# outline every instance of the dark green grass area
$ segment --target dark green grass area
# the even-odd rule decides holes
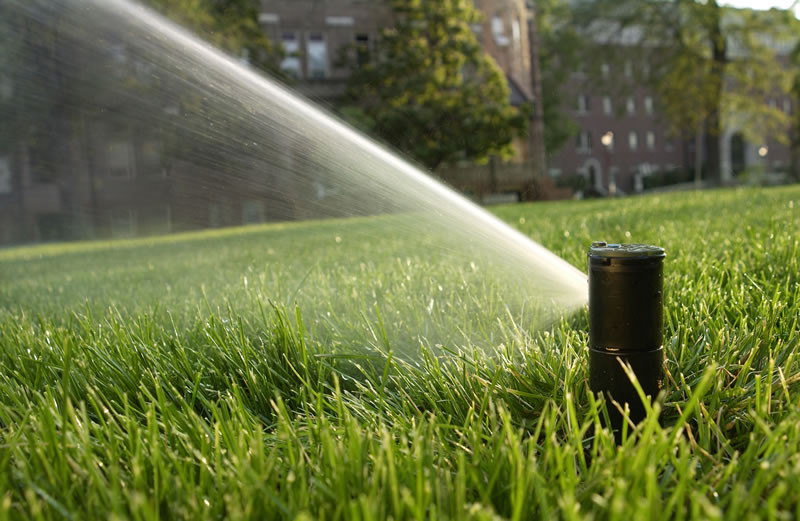
[[[627,199],[497,207],[494,213],[582,269],[590,241],[654,242],[667,248],[665,314],[668,386],[646,421],[628,432],[621,448],[598,423],[604,407],[586,389],[586,310],[542,330],[529,327],[524,315],[504,315],[504,294],[516,295],[471,262],[433,269],[419,247],[384,233],[380,222],[360,221],[280,225],[135,241],[47,246],[0,251],[0,519],[600,519],[798,519],[800,515],[800,259],[800,187],[671,194]],[[417,356],[396,356],[394,337],[417,338]],[[424,340],[450,324],[441,346]]]

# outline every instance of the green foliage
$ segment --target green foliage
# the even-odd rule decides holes
[[[800,181],[800,110],[797,109],[800,107],[800,41],[795,47],[790,57],[790,65],[794,71],[794,76],[792,82],[792,90],[793,104],[795,108],[792,114],[792,118],[790,131],[791,141],[791,156],[790,173],[796,180]],[[800,21],[795,24],[800,26]]]
[[[270,42],[258,21],[258,3],[251,0],[144,0],[144,2],[178,23],[195,31],[204,39],[218,47],[234,55],[247,58],[248,62],[256,67],[280,75],[279,65],[282,57],[282,51]]]
[[[566,0],[543,0],[536,3],[536,21],[540,44],[540,65],[542,85],[545,148],[548,154],[553,154],[566,144],[580,129],[569,113],[563,108],[568,105],[565,100],[565,95],[569,95],[562,87],[580,64],[581,39],[571,24],[571,11]]]
[[[349,82],[349,97],[361,115],[357,118],[360,123],[370,122],[373,133],[431,169],[461,160],[484,160],[492,155],[507,157],[513,152],[512,140],[527,129],[527,113],[509,105],[509,92],[503,73],[481,49],[469,26],[479,21],[477,12],[469,0],[446,0],[435,2],[416,0],[393,0],[392,5],[395,16],[395,26],[383,30],[367,64],[355,67]],[[350,115],[358,113],[350,108]]]
[[[372,358],[331,356],[356,345],[338,345],[316,333],[317,319],[336,326],[351,310],[331,304],[330,315],[292,309],[292,294],[327,303],[341,298],[315,282],[320,268],[352,284],[356,296],[371,287],[410,284],[424,295],[426,279],[468,276],[467,291],[482,281],[463,266],[445,267],[434,273],[385,258],[388,237],[362,246],[350,238],[361,227],[380,224],[370,219],[268,226],[135,241],[44,246],[0,251],[0,517],[8,519],[494,519],[650,520],[793,519],[800,505],[796,491],[800,485],[800,340],[798,324],[800,313],[800,187],[685,193],[623,199],[497,207],[497,215],[581,268],[588,243],[596,239],[659,243],[665,247],[665,341],[668,376],[667,392],[656,403],[663,424],[653,414],[618,447],[599,421],[605,405],[593,399],[586,388],[587,312],[558,323],[545,335],[531,335],[510,320],[501,321],[493,355],[466,344],[461,353],[409,363],[384,349],[378,317],[364,318],[362,333]],[[481,313],[457,313],[473,297],[460,290],[442,300],[455,305],[443,318],[460,327],[482,319]],[[412,326],[421,329],[427,303],[385,290],[381,304],[420,310]],[[342,247],[357,248],[358,262],[342,264]]]

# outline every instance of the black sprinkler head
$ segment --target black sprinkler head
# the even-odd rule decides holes
[[[611,427],[618,439],[624,417],[609,399],[629,407],[629,418],[636,424],[645,417],[645,407],[620,362],[629,364],[644,392],[651,399],[655,398],[664,385],[663,312],[663,261],[666,255],[662,247],[638,244],[609,244],[605,242],[594,242],[588,251],[589,277],[589,312],[590,318],[589,387],[595,393],[603,393],[607,401]]]

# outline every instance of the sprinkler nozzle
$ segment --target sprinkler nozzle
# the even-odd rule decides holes
[[[604,242],[594,242],[588,251],[590,336],[589,351],[589,386],[593,393],[602,392],[607,400],[611,399],[623,406],[628,405],[630,419],[636,424],[645,417],[645,408],[621,363],[630,366],[645,394],[653,400],[663,387],[664,374],[663,325],[663,261],[666,255],[662,247],[639,244],[611,244]],[[623,420],[622,414],[608,401],[609,424],[618,440]]]

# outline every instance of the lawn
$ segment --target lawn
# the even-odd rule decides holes
[[[536,300],[536,274],[492,268],[492,258],[477,248],[474,257],[445,255],[460,248],[441,237],[409,237],[394,217],[270,225],[139,240],[37,246],[0,251],[0,519],[504,519],[800,519],[800,236],[800,186],[683,193],[623,199],[503,206],[492,212],[582,270],[590,241],[652,242],[665,247],[665,316],[668,386],[649,417],[619,446],[599,422],[603,406],[586,388],[587,316],[584,308],[547,323],[551,309]]]

